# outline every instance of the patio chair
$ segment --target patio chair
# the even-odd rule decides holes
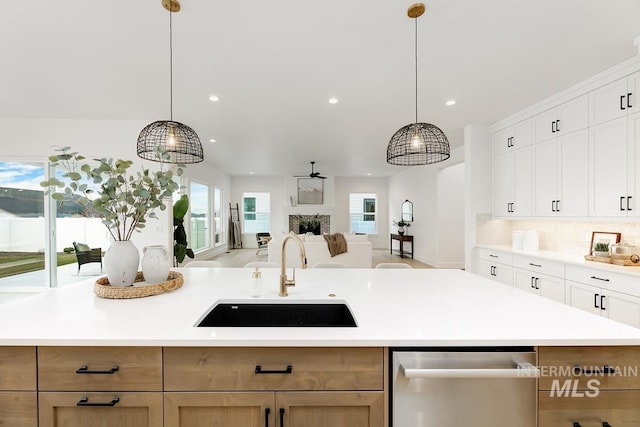
[[[102,271],[102,253],[101,248],[91,248],[87,245],[82,243],[73,242],[73,245],[77,259],[78,265],[78,275],[80,271],[80,267],[84,264],[91,263],[100,263],[101,273]]]

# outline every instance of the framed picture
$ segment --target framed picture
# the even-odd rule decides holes
[[[322,179],[316,178],[298,178],[298,204],[301,205],[305,204],[318,205],[323,205],[324,182]]]
[[[617,232],[607,232],[593,231],[592,234],[591,244],[588,253],[591,254],[596,243],[607,243],[610,249],[612,244],[620,242],[621,237],[621,233]]]

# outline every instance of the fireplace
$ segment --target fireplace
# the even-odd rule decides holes
[[[330,215],[289,215],[289,231],[299,234],[305,234],[309,232],[316,234],[329,234],[331,229],[330,226]],[[319,224],[314,224],[308,225],[315,219],[319,220]]]

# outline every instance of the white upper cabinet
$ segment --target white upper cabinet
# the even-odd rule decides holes
[[[494,161],[494,216],[509,217],[522,217],[531,215],[531,195],[532,173],[531,147],[526,147],[514,151],[505,153],[495,156]]]
[[[516,149],[525,147],[531,145],[531,120],[527,119],[514,125],[501,130],[494,133],[494,154],[496,155]]]
[[[635,112],[640,111],[640,105],[638,95],[638,91],[640,88],[640,72],[638,72],[605,85],[591,92],[589,96],[590,114],[589,121],[590,125],[594,125],[625,116]]]
[[[533,142],[536,143],[571,133],[575,131],[587,128],[589,124],[589,98],[586,94],[566,102],[557,107],[550,109],[533,117]]]
[[[588,147],[588,132],[586,128],[576,132],[536,144],[532,147],[533,153],[533,216],[586,216],[588,212]]]

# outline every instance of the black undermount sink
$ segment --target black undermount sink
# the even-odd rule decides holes
[[[218,303],[205,315],[202,321],[197,324],[198,327],[357,327],[356,323],[350,310],[346,304],[340,303]]]

